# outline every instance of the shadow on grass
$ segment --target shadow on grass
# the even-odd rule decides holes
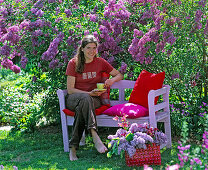
[[[106,154],[99,154],[94,147],[92,141],[91,137],[87,137],[86,144],[85,146],[81,146],[77,153],[79,160],[73,162],[69,161],[68,155],[69,154],[63,151],[62,134],[60,126],[52,126],[44,129],[40,129],[31,134],[11,133],[4,131],[0,131],[0,165],[2,165],[6,168],[10,169],[14,166],[16,166],[20,169],[74,169],[72,170],[94,169],[144,169],[141,167],[127,167],[125,163],[125,159],[119,156],[115,156],[111,158],[107,158]],[[175,147],[172,149],[165,149],[161,150],[162,161],[162,165],[170,164],[172,159],[177,155]],[[102,141],[106,141],[109,132],[113,134],[116,129],[112,128],[105,128],[100,130]],[[150,166],[156,169],[164,169],[164,166]]]

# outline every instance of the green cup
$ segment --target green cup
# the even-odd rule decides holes
[[[104,83],[97,83],[97,89],[104,89]]]

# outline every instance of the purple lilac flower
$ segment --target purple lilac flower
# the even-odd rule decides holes
[[[97,22],[97,15],[95,14],[89,14],[88,16],[90,19],[90,21],[95,22]]]
[[[125,73],[127,68],[127,64],[124,62],[121,63],[121,68],[118,70],[122,73],[120,74],[124,74]]]
[[[18,167],[14,166],[13,165],[14,170],[18,170]]]
[[[58,17],[55,21],[57,23],[58,23],[62,20],[64,19],[62,17]]]
[[[58,53],[58,47],[59,43],[63,40],[64,34],[65,33],[59,33],[59,35],[51,42],[49,47],[47,51],[43,53],[42,58],[44,60],[48,61],[54,59],[55,57]],[[56,64],[56,61],[52,61],[54,62],[50,63],[50,64],[53,69],[55,62]]]
[[[5,40],[9,41],[13,44],[17,44],[15,43],[19,42],[20,37],[16,34],[10,30],[10,31],[3,35],[5,36],[2,37],[2,41],[4,44]]]
[[[36,30],[31,34],[36,37],[43,35],[43,34],[42,30],[38,29],[39,30]]]
[[[48,3],[55,3],[57,1],[55,0],[48,0]]]
[[[196,11],[195,18],[195,22],[198,23],[200,22],[202,14],[203,14],[201,10],[200,9]]]
[[[19,67],[15,65],[14,64],[11,68],[12,71],[16,73],[15,74],[19,73],[21,71],[20,67]]]
[[[149,135],[145,134],[147,133],[140,132],[136,132],[135,135],[144,139],[146,143],[149,142],[153,143],[153,138]]]
[[[111,140],[117,138],[119,136],[117,135],[109,135],[107,138]]]
[[[156,19],[154,21],[155,27],[158,31],[161,27],[160,23],[164,18],[164,16],[162,15],[156,15]]]
[[[134,33],[133,37],[137,38],[135,37],[139,36],[143,36],[143,31],[139,31],[138,29],[134,29]]]
[[[126,8],[123,1],[118,1],[116,5],[116,1],[112,0],[110,0],[108,4],[109,5],[105,7],[104,17],[109,18],[113,17],[114,15],[117,18],[124,20],[128,20],[131,14]]]
[[[176,18],[174,16],[173,18],[167,19],[166,22],[167,25],[173,26],[176,21]]]
[[[35,13],[40,9],[36,8],[31,8],[30,12],[31,11],[33,14],[37,14]]]
[[[130,157],[133,157],[134,153],[135,155],[136,150],[137,149],[133,146],[129,144],[126,145],[126,150]]]
[[[168,143],[167,142],[167,137],[164,133],[156,131],[155,134],[154,144],[155,143],[159,145]]]
[[[145,58],[145,64],[148,65],[146,64],[151,64],[153,59],[154,59],[154,56],[150,57],[152,56],[149,56]]]
[[[205,131],[203,134],[203,144],[202,145],[203,149],[208,149],[208,131]]]
[[[89,30],[85,30],[84,33],[85,36],[89,34],[90,33]]]
[[[159,42],[156,46],[156,49],[155,50],[156,54],[160,54],[158,53],[164,49],[166,43],[163,41]]]
[[[13,65],[13,62],[7,58],[3,59],[3,61],[1,63],[1,65],[4,67],[2,68],[11,69]]]
[[[34,8],[42,8],[43,6],[42,0],[38,0],[34,5]]]
[[[99,40],[98,36],[98,32],[96,30],[94,33],[93,31],[93,36],[97,39]]]
[[[198,2],[199,6],[205,7],[206,4],[206,0],[202,0]]]
[[[74,5],[75,4],[79,4],[80,2],[80,0],[73,0]]]
[[[134,133],[138,131],[138,124],[136,123],[132,123],[129,129],[129,132],[130,130],[133,134]]]
[[[116,57],[112,56],[110,58],[109,57],[107,61],[112,65],[114,65],[115,58]]]
[[[68,19],[72,14],[71,10],[69,9],[65,9],[65,11],[63,11],[67,14],[66,15]]]
[[[145,142],[145,138],[144,140],[142,137],[135,135],[132,141],[130,141],[130,144],[135,147],[138,145],[143,144],[145,144],[146,140]]]
[[[35,14],[37,17],[42,17],[44,13],[40,8]]]
[[[23,56],[22,58],[21,56],[21,59],[20,63],[22,68],[24,69],[25,68],[28,61],[28,58]]]
[[[117,130],[116,135],[119,137],[126,136],[127,132],[125,129],[121,129],[121,128]]]
[[[126,150],[126,146],[128,144],[125,142],[121,143],[119,143],[118,150],[118,154],[120,155],[122,150]],[[125,139],[125,138],[124,137],[124,139]]]
[[[171,79],[173,80],[177,78],[178,80],[179,78],[179,73],[174,73],[173,75],[172,73]]]
[[[8,14],[7,8],[2,7],[0,10],[0,14],[3,15],[4,18],[6,18]]]
[[[56,15],[58,15],[60,12],[60,8],[58,7],[54,10],[56,11]]]
[[[55,59],[51,61],[49,65],[49,68],[54,69],[58,66],[59,60],[60,59]]]
[[[26,11],[23,16],[26,18],[28,15],[28,11]]]
[[[10,54],[11,48],[7,45],[5,45],[1,47],[0,52],[1,55],[9,56]]]
[[[12,31],[13,33],[17,33],[19,31],[19,27],[15,25],[13,26],[12,26],[8,28],[8,31]]]
[[[206,23],[204,30],[204,34],[207,35],[208,35],[208,20],[207,18]]]
[[[37,77],[35,76],[34,75],[32,81],[35,82],[37,81]]]
[[[31,21],[29,20],[25,20],[22,22],[21,23],[19,26],[20,30],[21,29],[27,28],[30,24]]]

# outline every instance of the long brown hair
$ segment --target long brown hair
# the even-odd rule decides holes
[[[95,43],[98,48],[98,42],[96,38],[92,35],[88,35],[86,36],[82,39],[81,44],[78,48],[77,50],[77,54],[75,55],[76,61],[76,66],[75,71],[79,73],[82,73],[84,70],[84,66],[85,62],[84,51],[83,53],[82,48],[84,48],[87,44],[91,43]]]

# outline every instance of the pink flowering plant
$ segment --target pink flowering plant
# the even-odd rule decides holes
[[[183,136],[182,140],[177,143],[179,143],[178,148],[179,151],[178,156],[179,164],[181,169],[186,169],[186,167],[188,167],[192,170],[193,169],[203,169],[208,170],[208,131],[205,130],[202,137],[202,142],[201,146],[199,145],[196,147],[193,146],[189,144],[187,144],[188,128],[188,124],[184,119],[182,129],[182,136]],[[208,119],[207,120],[208,122]]]
[[[131,157],[135,154],[136,150],[137,149],[141,148],[146,149],[146,144],[149,144],[154,143],[158,145],[165,144],[167,143],[167,139],[166,135],[162,132],[158,131],[158,129],[156,128],[150,127],[150,125],[146,123],[142,124],[140,124],[134,123],[130,125],[126,118],[128,117],[125,113],[121,119],[117,116],[113,119],[117,121],[120,128],[117,131],[115,135],[109,135],[108,138],[110,140],[108,144],[108,148],[111,150],[107,153],[107,157],[111,157],[113,154],[117,155],[121,155],[122,158],[125,151],[129,154],[130,158]]]

